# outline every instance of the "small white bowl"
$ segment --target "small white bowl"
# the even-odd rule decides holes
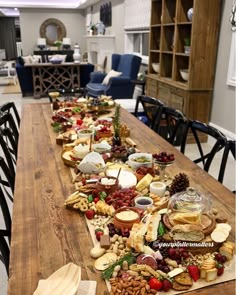
[[[78,130],[77,134],[79,139],[80,138],[90,138],[91,135],[93,138],[94,134],[94,130],[90,129],[80,129],[81,130]]]
[[[111,145],[107,144],[109,143],[104,143],[100,142],[102,143],[93,144],[92,147],[93,151],[100,153],[100,154],[108,152],[111,150]]]
[[[155,72],[158,73],[160,72],[160,63],[152,63],[152,67]]]
[[[135,207],[145,210],[148,208],[152,207],[153,203],[153,199],[149,197],[143,196],[138,196],[140,197],[136,197],[134,201],[135,203]]]
[[[128,163],[131,168],[135,170],[142,166],[148,167],[152,167],[153,163],[153,161],[152,154],[146,153],[133,153],[135,154],[131,154],[128,158]],[[134,160],[136,159],[140,159],[140,161]],[[142,157],[145,160],[143,161],[142,162]]]
[[[164,194],[166,190],[166,185],[162,182],[158,181],[160,182],[156,181],[158,182],[152,182],[150,185],[150,193],[153,193],[159,196],[160,197],[162,197]]]
[[[188,81],[189,77],[189,73],[188,69],[180,69],[180,73],[183,80]]]

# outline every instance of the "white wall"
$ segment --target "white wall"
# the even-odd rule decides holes
[[[220,127],[231,132],[235,134],[236,129],[235,120],[235,99],[236,101],[235,92],[235,87],[229,86],[226,84],[227,78],[231,40],[232,33],[231,29],[231,25],[229,19],[232,6],[232,1],[228,0],[225,0],[222,6],[222,17],[220,30],[218,51],[215,80],[213,97],[212,106],[211,118],[210,120],[216,127]]]
[[[61,21],[65,26],[68,38],[71,38],[72,45],[72,49],[76,42],[80,45],[82,54],[85,50],[86,46],[84,37],[86,33],[85,26],[85,20],[84,11],[78,10],[51,9],[31,9],[21,8],[20,11],[20,22],[22,41],[23,55],[27,55],[32,54],[35,49],[37,49],[36,43],[37,39],[40,35],[40,26],[46,19],[51,18],[55,18]]]
[[[106,30],[105,34],[108,35],[115,35],[116,53],[124,53],[124,0],[114,0],[110,3],[112,3],[112,26],[106,28]],[[94,24],[96,24],[100,19],[100,6],[105,3],[103,2],[105,1],[99,1],[99,2],[93,5],[92,22]],[[86,14],[90,14],[91,10],[91,6],[86,9]]]

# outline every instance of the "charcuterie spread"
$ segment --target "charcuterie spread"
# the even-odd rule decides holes
[[[187,175],[181,171],[176,175],[171,175],[171,166],[175,161],[175,155],[166,151],[158,150],[153,154],[138,150],[138,142],[132,141],[132,133],[126,125],[120,122],[119,107],[110,97],[102,96],[100,100],[92,98],[76,98],[71,101],[60,102],[54,103],[52,125],[56,133],[56,142],[62,146],[62,161],[71,168],[72,181],[75,185],[75,192],[66,198],[64,204],[66,209],[84,213],[94,244],[94,248],[90,249],[90,254],[94,259],[94,267],[108,283],[110,294],[136,294],[149,295],[161,292],[173,292],[190,290],[197,287],[199,282],[204,282],[204,286],[218,282],[234,259],[235,244],[228,239],[232,228],[220,211],[205,194],[192,187]]]

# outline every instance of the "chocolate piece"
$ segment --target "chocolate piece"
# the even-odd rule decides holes
[[[100,244],[101,248],[108,249],[109,249],[111,244],[110,241],[110,236],[108,235],[102,235],[100,238]]]

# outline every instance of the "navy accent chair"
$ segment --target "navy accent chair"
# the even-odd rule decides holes
[[[131,81],[137,79],[137,74],[138,74],[141,62],[141,58],[135,55],[131,54],[122,54],[124,55],[116,54],[112,54],[112,69],[119,72],[122,72],[121,76],[115,77],[110,78],[108,85],[103,85],[102,82],[106,75],[106,73],[101,72],[97,72],[91,73],[90,78],[90,82],[86,85],[87,94],[88,96],[97,97],[101,95],[105,95],[112,96],[113,99],[132,98],[134,90],[135,84]]]

